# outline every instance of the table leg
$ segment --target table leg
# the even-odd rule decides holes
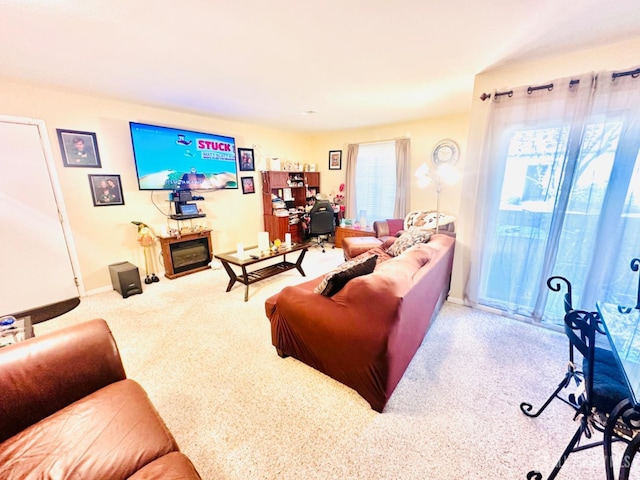
[[[629,434],[633,436],[632,430],[637,430],[637,426],[632,424],[638,422],[638,417],[639,413],[635,408],[633,402],[629,399],[625,399],[616,406],[609,415],[605,427],[603,438],[603,446],[605,463],[606,477],[607,480],[615,480],[613,467],[612,444],[615,435],[614,431],[619,421],[622,421],[625,427],[629,428]],[[621,465],[621,476],[623,471],[624,463],[629,461],[626,450]]]
[[[243,278],[245,286],[245,290],[244,301],[247,302],[248,300],[249,284],[247,271],[245,266],[241,266],[242,270]]]
[[[640,435],[635,435],[626,448],[622,459],[619,476],[619,480],[628,480],[629,478],[632,463],[636,454],[640,448]]]
[[[229,292],[232,287],[235,283],[237,279],[237,277],[235,273],[228,263],[226,261],[222,260],[222,264],[226,271],[230,279],[227,287],[226,292]]]
[[[307,249],[306,248],[301,251],[301,252],[297,260],[295,265],[297,269],[301,274],[303,277],[306,276],[301,266],[304,257],[307,251]]]

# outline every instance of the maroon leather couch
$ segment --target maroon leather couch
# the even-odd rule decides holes
[[[105,321],[97,319],[40,336],[0,349],[0,479],[46,478],[109,479],[200,479],[199,475],[190,460],[180,452],[176,442],[140,385],[126,377],[116,344]]]
[[[271,324],[272,343],[281,357],[292,356],[357,391],[378,413],[382,411],[420,345],[433,319],[448,295],[456,237],[444,234],[434,234],[428,243],[415,245],[396,257],[390,257],[381,245],[361,255],[378,254],[378,263],[373,273],[351,279],[342,290],[329,298],[313,292],[322,277],[294,286],[285,287],[282,291],[266,300],[265,309]]]

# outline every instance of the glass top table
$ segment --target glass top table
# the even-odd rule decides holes
[[[627,384],[632,394],[632,400],[635,405],[640,406],[640,310],[623,308],[614,304],[598,302],[597,307],[615,356],[623,372]]]
[[[614,480],[612,449],[614,437],[627,438],[628,445],[623,455],[620,465],[620,479],[629,478],[630,470],[633,459],[639,447],[640,431],[637,419],[640,412],[640,310],[636,308],[621,307],[616,304],[597,302],[596,306],[617,362],[620,367],[631,396],[621,402],[609,413],[603,435],[603,443],[607,480]],[[613,434],[619,428],[619,434]]]
[[[230,279],[226,291],[229,292],[234,284],[238,282],[245,285],[244,302],[248,300],[249,285],[256,282],[295,268],[302,276],[306,276],[301,265],[305,255],[311,244],[307,242],[290,245],[290,247],[282,247],[274,251],[270,250],[262,253],[257,246],[248,248],[244,252],[240,253],[235,251],[217,254],[214,257],[220,260]],[[247,267],[272,259],[282,257],[281,261],[253,271],[249,271]],[[298,257],[295,263],[287,261],[286,255],[295,252],[300,252]],[[241,268],[241,274],[236,274],[231,265]]]

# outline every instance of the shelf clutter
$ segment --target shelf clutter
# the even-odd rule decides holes
[[[262,171],[262,187],[264,227],[269,234],[269,238],[272,242],[277,239],[282,240],[288,232],[291,236],[293,242],[302,242],[302,233],[300,223],[300,217],[304,214],[308,198],[316,195],[320,189],[320,172],[284,171]]]

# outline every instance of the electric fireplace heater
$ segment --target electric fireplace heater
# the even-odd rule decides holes
[[[210,261],[210,255],[208,239],[205,237],[169,245],[174,274],[176,274],[192,270],[201,267],[207,266]]]

